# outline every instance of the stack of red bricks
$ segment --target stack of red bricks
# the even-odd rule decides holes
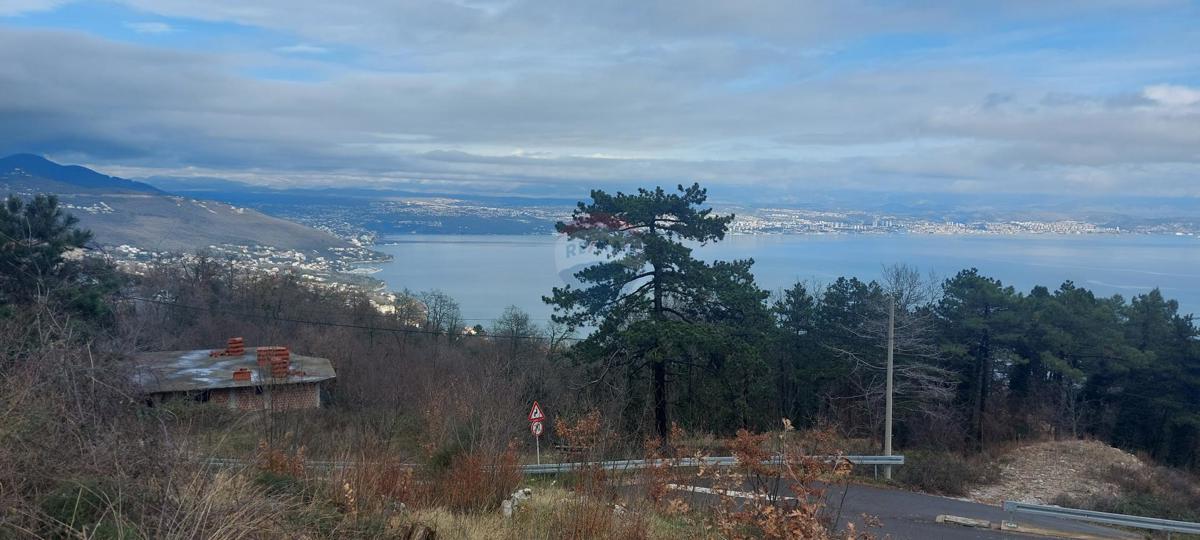
[[[211,357],[220,357],[224,356],[237,357],[243,356],[245,353],[244,339],[241,337],[228,338],[227,347],[223,350],[215,350],[209,353]]]
[[[259,347],[256,352],[258,366],[265,368],[270,367],[270,376],[273,378],[284,378],[289,375],[290,361],[290,352],[287,347],[273,346],[267,347]]]
[[[250,381],[252,378],[252,374],[250,370],[246,368],[239,368],[233,372],[233,381]]]

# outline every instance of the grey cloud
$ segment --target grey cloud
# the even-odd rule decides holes
[[[1088,83],[1063,88],[1061,78],[1091,81],[1116,68],[1156,74],[1164,65],[1091,66],[1063,56],[1039,56],[1033,64],[1052,76],[1021,79],[989,68],[984,60],[951,58],[938,51],[900,63],[828,69],[813,52],[874,32],[941,27],[970,29],[957,11],[943,6],[900,10],[855,3],[821,6],[789,2],[715,3],[706,11],[685,3],[646,3],[634,8],[582,2],[497,4],[420,2],[257,3],[253,9],[233,0],[133,2],[150,13],[273,27],[308,42],[361,48],[362,66],[350,68],[268,54],[194,53],[121,44],[72,32],[0,29],[0,153],[32,150],[166,174],[197,167],[206,174],[261,182],[402,184],[517,189],[692,180],[794,192],[830,186],[861,189],[1039,191],[1070,192],[1091,178],[1101,190],[1197,194],[1187,178],[1200,170],[1198,117],[1185,109],[1164,110],[1142,96],[1140,88],[1100,89]],[[266,66],[318,71],[313,82],[275,81],[240,74]]]

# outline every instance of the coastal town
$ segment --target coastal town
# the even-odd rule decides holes
[[[1078,234],[1167,233],[1183,232],[1187,234],[1196,234],[1186,226],[1166,227],[1157,231],[1146,228],[1135,230],[1077,220],[1057,220],[1047,221],[1025,220],[973,220],[968,222],[924,219],[913,217],[859,213],[797,210],[791,209],[764,209],[750,215],[739,215],[730,226],[732,234],[850,234],[897,233],[939,235],[1010,235],[1043,234],[1074,235]]]
[[[367,292],[376,308],[383,312],[388,312],[397,297],[386,290],[386,283],[370,276],[379,270],[372,264],[388,262],[392,257],[360,245],[349,247],[330,247],[325,253],[314,251],[310,252],[259,245],[211,245],[197,252],[155,251],[125,244],[99,250],[94,255],[111,260],[121,271],[134,275],[144,275],[156,266],[177,264],[190,265],[204,259],[221,262],[241,271],[274,275],[290,273],[311,286],[342,292],[356,290]]]
[[[787,208],[757,208],[729,207],[714,209],[719,213],[737,216],[730,226],[729,234],[914,234],[937,235],[1037,235],[1154,234],[1185,236],[1200,236],[1200,223],[1189,220],[1116,218],[1100,221],[1077,216],[1036,218],[1016,215],[943,216],[939,215],[921,216],[850,210],[826,210]],[[561,206],[499,206],[448,198],[431,198],[373,202],[362,205],[294,206],[260,207],[262,211],[332,233],[349,240],[361,239],[363,245],[378,242],[386,243],[387,236],[407,234],[552,234],[555,222],[569,219],[570,208]]]

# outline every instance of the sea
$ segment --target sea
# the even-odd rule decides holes
[[[962,269],[973,268],[1025,293],[1038,284],[1052,289],[1069,280],[1102,296],[1121,295],[1127,299],[1158,287],[1166,297],[1178,300],[1183,313],[1200,313],[1200,237],[1159,235],[996,235],[962,236],[895,234],[854,234],[846,235],[732,235],[719,242],[695,247],[695,256],[707,260],[754,259],[753,272],[760,286],[774,292],[802,281],[816,288],[847,275],[865,280],[878,279],[886,265],[907,264],[938,281],[952,276]],[[518,306],[540,323],[548,322],[552,310],[541,300],[554,287],[573,282],[572,273],[601,259],[585,246],[556,235],[407,235],[389,238],[375,248],[394,256],[373,275],[385,283],[390,291],[416,291],[441,290],[456,299],[467,323],[487,326],[509,306]]]

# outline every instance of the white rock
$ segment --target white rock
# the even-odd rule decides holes
[[[516,491],[511,495],[511,499],[516,503],[522,500],[530,498],[532,495],[532,490],[529,488],[524,488]]]

